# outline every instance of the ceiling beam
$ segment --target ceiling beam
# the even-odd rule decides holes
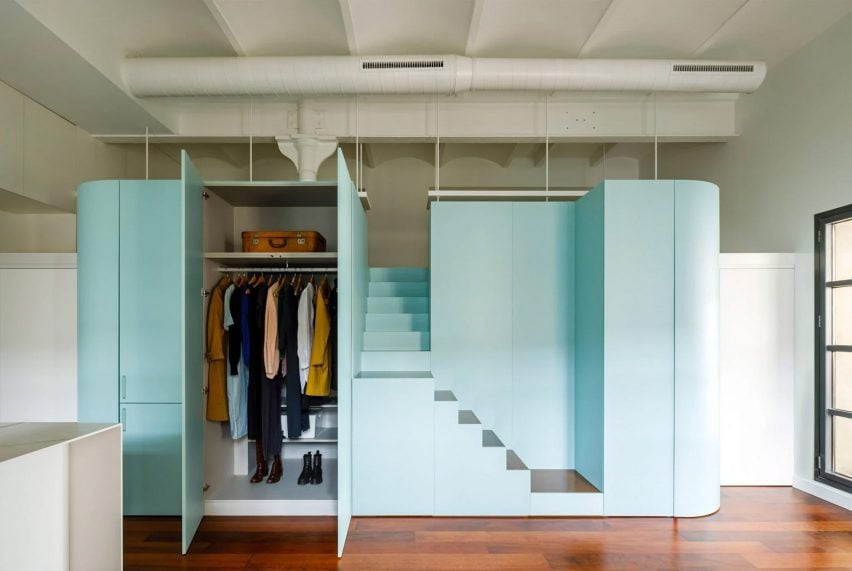
[[[350,55],[357,55],[359,50],[358,49],[357,38],[355,32],[350,0],[339,0],[339,5],[346,38]]]
[[[469,29],[464,55],[471,55],[476,45],[480,29],[483,11],[486,0],[475,0],[472,11]]]
[[[751,0],[742,0],[741,4],[729,15],[708,38],[707,37],[703,43],[692,52],[692,56],[701,56],[706,50],[712,46],[723,30],[737,16],[750,1]]]
[[[545,161],[546,155],[546,151],[548,148],[547,144],[541,143],[536,149],[533,155],[533,161],[535,166],[539,166]],[[552,154],[555,147],[557,143],[549,143],[550,154]]]
[[[247,54],[227,20],[217,4],[215,0],[204,0],[205,5],[219,26],[221,30],[238,56],[246,56]]]
[[[582,57],[586,55],[587,49],[596,34],[609,20],[615,11],[614,8],[618,1],[619,0],[611,0],[602,14],[592,31],[584,42],[576,57]]]

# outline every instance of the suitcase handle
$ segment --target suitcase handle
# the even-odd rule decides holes
[[[284,238],[269,238],[268,241],[269,245],[274,248],[283,248],[287,246],[288,239]]]

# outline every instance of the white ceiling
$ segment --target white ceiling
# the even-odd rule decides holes
[[[377,54],[461,54],[484,57],[537,57],[758,59],[774,66],[852,11],[852,0],[0,0],[0,4],[25,10],[36,24],[54,35],[67,49],[64,55],[20,49],[13,57],[19,62],[11,75],[0,60],[0,79],[47,106],[65,89],[59,80],[51,82],[39,61],[77,58],[80,67],[90,67],[123,91],[120,63],[125,57],[144,56],[304,55]],[[10,31],[5,27],[22,26],[22,17],[13,21],[0,19],[0,38]],[[65,111],[64,115],[87,129],[87,118]],[[155,107],[127,96],[129,102],[156,114]],[[118,132],[101,121],[98,125],[100,132]]]

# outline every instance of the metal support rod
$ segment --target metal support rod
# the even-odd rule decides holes
[[[219,267],[218,270],[221,273],[333,273],[338,271],[337,266],[331,267],[253,267]]]
[[[355,98],[355,133],[356,153],[355,160],[356,174],[355,178],[356,192],[360,191],[360,175],[361,161],[360,152],[361,154],[359,131],[359,101],[357,95]]]
[[[250,106],[249,129],[249,181],[253,181],[253,98],[250,97]]]
[[[549,95],[545,95],[545,194],[546,192],[545,202],[549,201],[548,193],[549,195]]]
[[[658,181],[658,153],[657,110],[657,96],[656,91],[653,95],[654,117],[654,179]]]
[[[435,131],[436,135],[435,152],[435,190],[440,192],[440,144],[439,121],[439,104],[436,96],[435,105]],[[440,201],[440,195],[437,200]]]
[[[145,179],[149,181],[149,129],[146,125],[145,134]]]

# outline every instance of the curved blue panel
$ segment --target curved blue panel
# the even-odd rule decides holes
[[[715,184],[698,181],[675,181],[675,382],[674,485],[674,515],[682,517],[707,515],[716,511],[720,504],[719,398],[719,191]]]

